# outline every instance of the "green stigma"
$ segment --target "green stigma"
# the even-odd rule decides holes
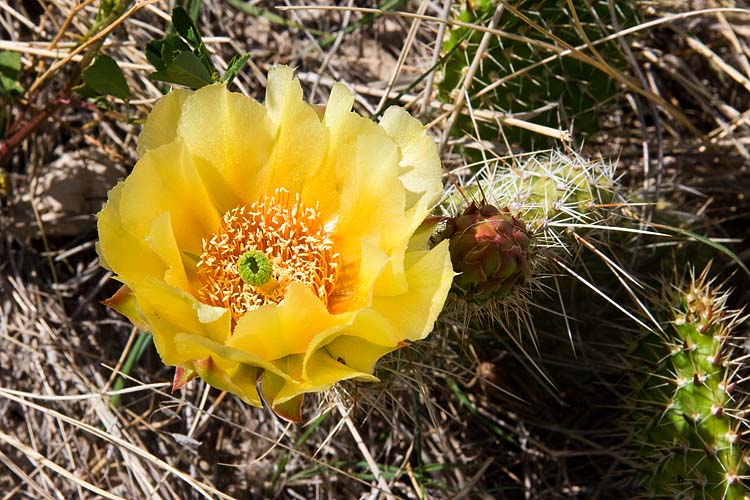
[[[254,286],[260,286],[265,284],[273,278],[273,269],[271,261],[264,253],[257,250],[251,250],[244,253],[239,259],[237,263],[239,275],[244,282]]]

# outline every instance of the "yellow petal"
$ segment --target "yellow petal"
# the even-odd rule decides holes
[[[265,105],[276,130],[276,139],[274,148],[263,176],[266,181],[263,191],[270,192],[276,188],[283,187],[293,193],[301,192],[306,181],[317,176],[326,149],[326,135],[316,110],[311,106],[303,101],[302,89],[298,80],[294,78],[292,69],[287,66],[276,66],[269,71]],[[311,199],[313,206],[317,199]]]
[[[375,251],[368,251],[367,246],[375,247],[385,255],[392,255],[397,247],[405,247],[409,237],[408,222],[404,216],[405,192],[397,177],[398,155],[394,143],[382,133],[357,138],[351,150],[343,156],[349,159],[350,174],[343,187],[338,214],[339,218],[334,230],[338,252],[345,257],[361,255],[358,288],[356,305],[368,300],[375,280],[382,270],[384,262],[370,261],[364,252],[377,256]],[[399,260],[389,264],[399,266]],[[400,279],[395,276],[393,283]]]
[[[367,239],[362,239],[358,248],[347,249],[339,260],[340,272],[335,289],[329,298],[328,309],[334,313],[340,313],[356,310],[370,305],[372,297],[372,285],[378,278],[389,261],[389,255],[380,248],[377,243]],[[338,244],[337,249],[345,248],[342,242]]]
[[[351,318],[351,315],[332,316],[323,305],[318,297],[304,284],[293,281],[289,286],[283,302],[279,305],[269,304],[244,314],[239,320],[231,337],[227,341],[226,345],[241,351],[250,352],[261,358],[269,361],[279,359],[291,354],[306,353],[313,338],[321,332],[331,333],[345,326]]]
[[[150,150],[136,165],[130,176],[124,181],[120,211],[122,223],[132,234],[145,238],[151,233],[154,220],[165,212],[169,212],[176,242],[181,251],[185,251],[200,255],[202,248],[202,237],[216,231],[219,226],[220,217],[210,200],[191,158],[181,141],[176,141],[169,144]]]
[[[313,341],[303,363],[303,378],[307,378],[309,370],[315,369],[310,367],[309,362],[320,349],[324,350],[336,361],[357,371],[367,373],[372,373],[377,360],[385,354],[401,346],[403,338],[402,333],[396,329],[389,319],[378,311],[370,308],[365,308],[358,311],[351,325],[333,335],[321,336]]]
[[[449,291],[454,275],[449,257],[447,239],[428,252],[412,252],[406,255],[406,273],[409,285],[407,293],[401,296],[389,297],[374,296],[372,307],[387,317],[402,334],[405,340],[418,340],[427,336],[432,329]]]
[[[235,370],[227,371],[219,365],[210,356],[204,360],[197,361],[193,363],[194,370],[210,385],[218,389],[230,392],[238,396],[247,403],[258,407],[262,407],[262,403],[256,389],[256,383],[259,371],[256,367],[252,367],[244,365],[239,365]]]
[[[283,402],[270,405],[274,412],[280,417],[291,422],[302,422],[301,410],[304,397],[304,394],[300,394],[295,397],[289,399]],[[286,381],[282,378],[272,373],[265,372],[262,377],[261,388],[261,393],[265,401],[271,403],[275,400],[277,394],[283,387]]]
[[[153,219],[151,230],[147,238],[149,245],[160,258],[166,267],[164,278],[165,283],[171,286],[190,292],[194,292],[193,287],[188,280],[182,257],[172,229],[170,212],[164,212],[154,220]]]
[[[163,278],[166,268],[164,264],[142,238],[134,236],[124,228],[120,215],[120,204],[124,183],[120,182],[108,194],[108,200],[104,207],[97,217],[97,223],[99,235],[99,244],[97,248],[101,259],[105,261],[108,267],[119,274],[121,270],[128,270],[127,277],[119,278],[127,284],[138,282],[148,276]]]
[[[347,361],[356,357],[358,353],[352,353],[337,351],[335,355],[328,349],[332,345],[337,345],[338,339],[343,337],[358,338],[363,345],[373,346],[373,351],[381,352],[380,356],[396,348],[400,345],[402,338],[401,334],[393,326],[389,319],[376,310],[368,308],[363,308],[357,312],[351,323],[341,328],[331,329],[322,332],[313,338],[302,361],[302,369],[300,378],[305,379],[309,378],[310,364],[320,350],[327,350],[332,357],[344,365],[359,367],[360,363],[353,365]]]
[[[391,138],[398,144],[401,153],[400,170],[400,179],[410,194],[407,203],[407,208],[413,206],[419,198],[426,193],[428,201],[425,205],[432,206],[437,202],[442,190],[442,171],[438,154],[434,141],[426,132],[424,126],[417,120],[409,115],[403,108],[393,106],[387,109],[382,118],[380,124]]]
[[[114,309],[125,316],[138,328],[142,330],[148,330],[149,326],[137,305],[136,298],[132,291],[127,285],[123,285],[112,297],[103,301],[102,303]]]
[[[214,164],[204,159],[197,156],[193,156],[193,161],[200,178],[212,204],[215,208],[216,214],[223,214],[243,203],[236,190],[236,186],[232,187],[230,183],[218,167]]]
[[[149,114],[138,140],[137,152],[139,156],[143,156],[148,150],[173,142],[175,140],[177,131],[177,125],[182,112],[182,106],[185,101],[192,93],[192,91],[177,89],[171,91],[157,102],[152,110]]]
[[[324,349],[332,358],[356,371],[363,373],[373,373],[376,364],[379,359],[386,354],[399,348],[399,344],[392,347],[387,347],[369,342],[361,338],[347,335],[343,335],[338,337],[324,348]]]
[[[302,194],[304,199],[315,199],[319,204],[321,213],[326,221],[338,221],[338,212],[341,194],[352,173],[349,162],[353,142],[359,134],[367,130],[372,131],[375,124],[370,121],[351,112],[354,97],[343,84],[334,84],[323,117],[323,124],[327,137],[328,146],[325,158],[317,175],[309,178],[303,187]]]
[[[397,176],[398,160],[398,152],[392,141],[382,133],[358,137],[347,161],[351,170],[350,176],[343,188],[339,209],[339,221],[336,228],[336,234],[351,238],[360,238],[364,236],[378,236],[383,249],[390,249],[394,240],[403,233],[400,224],[404,216],[405,192]]]
[[[374,382],[379,380],[373,374],[358,371],[340,363],[334,359],[326,351],[322,350],[317,352],[312,356],[307,364],[308,377],[303,380],[293,377],[285,382],[272,399],[272,406],[280,405],[304,393],[327,391],[335,382],[356,378],[357,380]],[[296,355],[289,361],[288,370],[300,369],[302,362],[301,356]],[[266,383],[265,374],[262,386]]]
[[[182,359],[179,365],[192,362],[198,359],[204,359],[211,357],[217,365],[229,372],[237,369],[238,365],[245,365],[261,369],[268,373],[273,373],[285,380],[291,380],[291,376],[285,372],[283,367],[278,366],[278,362],[272,363],[262,359],[252,353],[245,352],[222,344],[202,335],[183,333],[176,333],[173,338],[174,344],[173,353],[174,359]]]
[[[252,99],[237,93],[229,92],[223,84],[216,84],[206,86],[196,91],[184,101],[178,128],[178,135],[192,153],[212,165],[223,177],[235,196],[235,200],[228,200],[225,206],[218,207],[223,212],[237,205],[236,200],[249,204],[258,199],[260,195],[259,189],[263,183],[258,177],[272,150],[275,130],[263,106]]]
[[[181,290],[167,285],[161,281],[152,278],[146,279],[132,288],[138,300],[138,307],[148,322],[154,338],[154,342],[165,364],[180,365],[193,360],[206,358],[210,353],[186,353],[186,349],[175,340],[175,336],[181,333],[193,334],[222,342],[230,335],[231,319],[227,310],[223,315],[210,318],[214,321],[201,322],[198,313],[201,304],[191,295]]]

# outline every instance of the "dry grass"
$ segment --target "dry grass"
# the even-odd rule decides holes
[[[98,303],[118,288],[97,262],[95,219],[109,188],[129,172],[136,160],[135,146],[139,125],[162,90],[147,78],[150,68],[142,52],[146,42],[162,35],[170,15],[167,1],[139,1],[114,24],[101,49],[123,66],[134,97],[128,106],[114,99],[92,103],[69,91],[85,49],[73,55],[76,44],[94,23],[98,1],[49,0],[0,3],[0,49],[22,53],[21,86],[32,90],[14,103],[0,102],[14,125],[41,121],[3,158],[10,189],[0,199],[0,499],[45,498],[613,498],[630,494],[615,477],[625,458],[615,446],[624,439],[602,425],[608,404],[618,398],[614,359],[598,359],[609,340],[591,339],[578,321],[588,313],[575,296],[564,298],[577,307],[559,311],[561,289],[583,293],[561,273],[551,273],[532,304],[538,346],[525,353],[490,322],[447,313],[431,338],[390,356],[378,367],[379,385],[345,384],[308,404],[306,425],[294,426],[195,380],[179,393],[169,393],[172,370],[163,366],[152,346],[129,372],[117,406],[110,405],[114,384],[139,334],[125,319]],[[740,9],[696,11],[716,5],[697,5],[671,13],[669,4],[657,2],[651,17],[636,31],[617,35],[628,48],[629,70],[614,75],[623,89],[603,120],[601,132],[585,142],[584,155],[616,161],[629,197],[648,204],[627,206],[634,220],[649,222],[658,203],[673,225],[689,224],[732,244],[740,259],[750,259],[750,16]],[[233,85],[246,94],[262,99],[267,69],[278,62],[295,66],[310,101],[324,102],[333,81],[346,81],[359,95],[355,104],[363,114],[374,114],[392,97],[430,125],[442,148],[448,183],[461,176],[461,138],[451,137],[446,128],[461,111],[478,120],[498,120],[506,126],[527,126],[525,117],[499,116],[491,110],[468,109],[460,94],[453,103],[436,102],[431,75],[420,79],[438,58],[446,2],[411,2],[397,5],[400,11],[420,14],[376,16],[349,8],[277,10],[272,2],[202,1],[199,26],[219,68],[236,53],[251,53],[252,59]],[[487,158],[512,154],[501,145],[480,143]],[[606,288],[592,263],[585,275],[607,294],[623,293]],[[607,321],[635,329],[633,322],[610,311]],[[578,379],[593,382],[584,388],[566,385]],[[569,334],[578,342],[579,352],[571,352]],[[734,295],[740,303],[750,298],[747,291]],[[550,134],[568,138],[566,131],[546,130]],[[738,273],[737,287],[747,283]]]

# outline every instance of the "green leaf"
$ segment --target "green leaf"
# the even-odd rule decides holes
[[[185,38],[192,47],[196,48],[203,44],[203,43],[197,28],[184,8],[177,6],[172,10],[172,22],[175,29],[181,36]]]
[[[201,4],[201,0],[186,0],[184,3],[184,9],[188,12],[190,17],[194,23],[197,22],[200,10]]]
[[[178,35],[167,35],[162,39],[150,41],[147,45],[145,50],[145,54],[149,62],[154,66],[157,71],[162,70],[171,64],[180,53],[185,52],[191,52],[190,48]]]
[[[85,84],[83,84],[76,87],[75,90],[79,95],[85,99],[95,99],[104,95]]]
[[[95,62],[85,69],[83,73],[83,80],[87,87],[91,88],[100,95],[112,95],[125,101],[129,99],[131,95],[127,81],[121,69],[115,60],[108,56],[104,55],[100,55]]]
[[[197,89],[212,83],[211,75],[195,54],[191,52],[181,52],[175,57],[173,62],[165,67],[149,75],[149,78],[153,80],[159,80],[164,82],[182,85],[193,89]]]
[[[4,51],[0,53],[0,94],[8,95],[12,93],[22,93],[23,89],[18,83],[17,81],[20,70],[21,53]]]
[[[0,54],[0,74],[5,77],[13,79],[17,79],[20,69],[20,64],[21,54],[17,52],[3,51]]]
[[[183,7],[177,6],[172,10],[172,23],[175,29],[188,43],[193,49],[194,53],[210,74],[216,72],[206,47],[195,24]]]
[[[149,63],[154,66],[156,70],[161,70],[165,68],[165,64],[163,60],[162,54],[162,50],[164,43],[164,39],[160,39],[156,40],[152,40],[147,43],[145,50],[145,55]]]
[[[250,54],[245,54],[241,56],[234,55],[229,62],[225,73],[221,80],[221,81],[229,85],[245,65],[250,58]]]

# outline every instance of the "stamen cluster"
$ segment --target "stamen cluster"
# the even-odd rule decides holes
[[[198,274],[203,286],[199,293],[202,300],[212,305],[229,308],[235,320],[247,311],[269,303],[278,303],[282,301],[289,283],[296,281],[306,284],[327,306],[329,296],[335,287],[338,270],[338,255],[334,250],[334,243],[324,226],[318,207],[308,207],[303,204],[299,194],[292,195],[285,189],[276,189],[272,195],[264,197],[249,206],[242,205],[228,211],[223,218],[221,229],[211,237],[203,240],[203,252],[198,263]],[[239,261],[244,254],[251,251],[258,251],[266,255],[272,264],[275,287],[255,286],[242,280],[238,267]]]

